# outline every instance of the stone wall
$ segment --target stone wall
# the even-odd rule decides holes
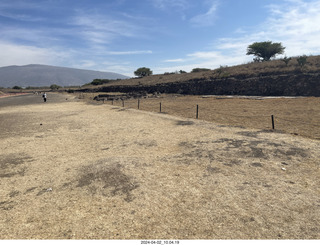
[[[248,77],[244,75],[236,76],[232,76],[221,78],[211,78],[210,80],[200,79],[196,79],[183,82],[176,82],[153,85],[148,86],[144,85],[128,86],[107,86],[95,89],[94,92],[112,92],[135,93],[137,92],[152,93],[158,92],[163,93],[174,93],[196,95],[237,95],[260,96],[320,96],[320,73],[294,73],[290,74],[260,74],[257,76],[252,76]],[[85,90],[81,90],[82,92],[86,92]]]

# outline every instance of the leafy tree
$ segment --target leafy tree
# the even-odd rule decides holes
[[[305,66],[307,62],[307,56],[305,55],[301,56],[300,55],[297,59],[297,61],[300,67],[303,68],[303,66]]]
[[[100,85],[105,84],[111,82],[111,80],[107,79],[95,79],[89,84],[92,85]]]
[[[247,51],[247,55],[252,55],[256,56],[256,59],[262,59],[262,61],[268,61],[273,57],[274,57],[278,54],[283,54],[284,52],[285,47],[283,47],[281,43],[273,43],[270,41],[266,41],[264,42],[256,42],[248,46]]]
[[[186,71],[182,70],[179,71],[180,74],[187,73]]]
[[[134,73],[136,76],[143,77],[147,76],[152,75],[153,72],[149,69],[151,68],[142,67],[140,68],[138,68]]]
[[[13,87],[12,88],[12,89],[21,90],[23,88],[19,86],[15,86]]]
[[[60,88],[61,88],[61,86],[54,84],[53,83],[50,87],[51,90],[56,90]]]

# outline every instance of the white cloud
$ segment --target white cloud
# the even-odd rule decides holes
[[[124,20],[116,19],[118,18],[106,17],[105,15],[90,13],[84,13],[83,11],[79,11],[77,15],[73,17],[71,24],[75,25],[79,30],[80,36],[84,39],[88,41],[92,44],[107,44],[114,40],[118,37],[135,37],[142,32],[140,31],[140,27],[130,22]]]
[[[206,13],[197,15],[190,19],[190,21],[193,25],[198,26],[208,26],[213,25],[217,17],[217,12],[219,4],[219,1],[215,0],[216,1],[210,2],[210,6]]]
[[[208,52],[197,52],[190,54],[189,54],[186,56],[193,57],[199,59],[211,59],[220,57],[222,55],[219,52],[215,51],[212,51]]]
[[[183,62],[186,60],[182,59],[178,58],[180,59],[172,59],[164,60],[164,62],[171,62],[175,63],[178,62]]]
[[[152,51],[150,50],[136,50],[132,51],[110,51],[106,52],[107,54],[112,55],[132,55],[147,54],[152,54]]]
[[[164,10],[171,9],[175,9],[184,10],[188,8],[189,6],[188,0],[173,0],[175,1],[169,0],[150,0],[152,3],[154,7]]]
[[[180,17],[183,21],[186,20],[186,11],[192,9],[192,5],[193,5],[192,1],[188,0],[148,0],[152,3],[153,7],[154,7],[164,12],[169,13],[173,13]]]
[[[8,25],[0,24],[0,45],[1,55],[0,66],[15,64],[20,65],[33,63],[60,64],[84,67],[103,70],[113,71],[125,74],[136,69],[130,64],[120,61],[120,56],[133,55],[153,54],[149,47],[140,45],[134,46],[135,41],[122,50],[120,45],[110,46],[123,37],[129,42],[131,38],[138,38],[143,39],[152,36],[150,32],[159,33],[159,25],[156,29],[156,21],[152,22],[153,17],[135,16],[119,12],[113,12],[108,15],[104,14],[98,9],[93,8],[88,10],[74,10],[67,18],[48,23],[64,22],[65,26],[51,25],[50,29],[43,25]],[[247,27],[238,26],[229,36],[219,38],[211,42],[211,46],[189,51],[185,56],[161,58],[162,64],[158,68],[152,67],[155,73],[171,72],[177,70],[191,71],[194,67],[216,68],[222,65],[236,65],[252,60],[252,56],[246,56],[246,50],[248,45],[254,42],[270,40],[276,42],[282,42],[287,56],[320,54],[320,0],[286,0],[266,7],[270,14],[268,18],[262,23]],[[220,0],[206,0],[195,4],[204,4],[207,8],[197,15],[193,10],[194,17],[189,20],[192,25],[198,27],[212,25],[216,21]],[[196,3],[189,0],[150,0],[154,7],[167,11],[172,11],[190,17],[192,6]],[[6,11],[8,7],[24,9],[28,2],[20,0],[17,6],[10,1],[4,0],[0,2],[0,13],[14,19],[28,21],[37,21],[37,15],[32,20],[32,15],[16,14],[24,12]],[[107,60],[111,64],[102,64]],[[129,62],[140,62],[138,60]],[[48,7],[42,4],[41,7]],[[30,5],[26,8],[31,9]]]
[[[0,41],[0,47],[1,53],[0,66],[6,66],[14,64],[16,65],[37,64],[57,64],[63,60],[68,58],[69,54],[67,53],[48,48],[38,48],[33,46],[21,45],[13,44]]]
[[[133,77],[133,71],[137,69],[136,67],[132,66],[121,65],[113,64],[115,65],[111,65],[104,68],[100,69],[102,71],[113,72],[121,74],[126,76]]]
[[[38,2],[40,1],[33,1],[15,0],[14,2],[11,0],[1,0],[0,3],[0,16],[3,17],[12,19],[12,20],[28,22],[39,22],[44,21],[46,17],[42,17],[36,16],[30,13],[27,12],[29,11],[48,11],[52,10],[52,6],[50,2],[51,1],[46,1],[45,4],[41,3]]]
[[[174,66],[169,66],[157,67],[153,70],[155,74],[161,74],[165,72],[172,72],[182,70],[189,72],[194,68],[204,68],[215,69],[222,65],[234,65],[241,64],[247,61],[245,55],[236,55],[232,56],[219,51],[210,51],[206,52],[196,52],[187,54],[185,59],[180,59],[166,60],[163,62],[172,62],[178,64]]]
[[[76,64],[72,65],[75,66],[77,68],[90,69],[94,67],[96,67],[100,64],[97,64],[97,62],[92,60],[81,60],[80,63],[79,63],[75,65]]]
[[[320,46],[318,41],[320,38],[320,0],[309,2],[297,0],[292,0],[288,1],[286,5],[273,5],[269,6],[272,15],[263,26],[266,30],[266,34],[268,35],[270,40],[280,40],[286,48],[286,54],[292,56],[304,54],[320,54]]]
[[[264,22],[254,27],[250,27],[250,32],[243,29],[242,33],[237,32],[235,33],[240,35],[237,37],[221,38],[214,42],[212,46],[224,53],[227,53],[240,56],[246,53],[246,49],[248,45],[254,42],[266,41],[281,42],[284,47],[286,47],[285,52],[287,56],[295,56],[305,54],[309,55],[312,54],[316,55],[320,53],[320,46],[318,40],[320,40],[320,13],[320,0],[309,2],[298,0],[288,0],[283,4],[275,4],[267,6],[267,8],[270,12],[270,17]]]
[[[215,59],[206,59],[196,58],[185,61],[183,65],[169,66],[157,67],[152,70],[154,70],[154,74],[162,74],[166,72],[173,72],[183,70],[189,72],[193,70],[191,69],[198,68],[204,68],[215,69],[219,67],[221,64],[222,66],[229,65],[235,65],[243,63],[243,59],[240,57],[235,57],[225,56],[221,55]]]
[[[128,76],[133,76],[133,71],[138,68],[132,66],[130,62],[126,62],[113,60],[108,61],[105,59],[100,57],[100,58],[91,59],[87,59],[85,58],[77,60],[78,59],[72,59],[72,63],[71,63],[67,66],[70,67],[81,69],[86,69],[99,71],[106,72],[112,72],[122,74]]]
[[[43,28],[38,28],[38,29],[27,27],[19,27],[13,28],[9,26],[1,25],[0,23],[0,33],[1,37],[0,40],[1,40],[9,42],[19,42],[26,43],[30,44],[31,43],[35,45],[36,46],[47,46],[57,41],[59,34],[63,34],[63,30],[53,29],[50,30],[50,33],[47,29]]]
[[[33,22],[42,21],[44,20],[44,18],[36,17],[25,14],[18,14],[2,11],[0,8],[0,16],[2,17],[9,18],[14,20],[23,21],[29,21]]]
[[[283,4],[271,5],[267,6],[271,15],[266,21],[254,27],[250,27],[250,32],[244,29],[240,32],[235,30],[236,37],[226,37],[218,39],[212,43],[212,48],[207,51],[198,51],[186,55],[186,59],[182,59],[188,64],[179,66],[159,68],[161,71],[170,69],[173,70],[177,69],[190,70],[196,67],[216,68],[220,65],[235,65],[244,63],[250,61],[254,57],[246,55],[246,50],[249,45],[254,42],[265,41],[281,42],[285,48],[285,55],[289,56],[308,55],[316,55],[320,54],[320,47],[319,43],[320,37],[320,0],[309,2],[298,0],[289,0]]]
[[[39,9],[44,10],[48,8],[48,1],[46,5],[39,4],[38,0],[34,2],[30,1],[20,0],[15,0],[13,4],[13,1],[11,0],[1,0],[0,4],[0,8],[1,12],[3,10],[6,12],[14,11],[19,10],[28,10],[33,9],[31,10]]]

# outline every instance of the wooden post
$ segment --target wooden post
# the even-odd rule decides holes
[[[160,114],[162,110],[161,105],[161,101],[160,103]]]
[[[112,105],[114,105],[114,99],[112,99]]]
[[[196,119],[198,119],[199,115],[199,106],[197,104],[196,113]]]
[[[140,100],[138,98],[138,109],[140,109]]]
[[[271,115],[272,124],[272,128],[274,131],[275,127],[274,120],[274,115]]]
[[[122,107],[124,107],[124,100],[122,100]]]

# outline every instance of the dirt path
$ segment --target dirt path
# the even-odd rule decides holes
[[[0,239],[214,239],[320,239],[320,190],[319,169],[320,149],[319,141],[267,131],[227,127],[212,123],[107,105],[88,105],[70,98],[63,103],[53,103],[3,107],[0,111],[1,126],[0,165]]]
[[[42,104],[43,102],[42,94],[41,93],[37,94],[27,93],[20,93],[22,94],[17,94],[0,97],[0,109],[5,107],[12,106],[29,105]],[[65,101],[69,99],[67,98],[73,98],[68,95],[60,93],[47,93],[47,102],[45,103],[58,103],[67,102]]]

